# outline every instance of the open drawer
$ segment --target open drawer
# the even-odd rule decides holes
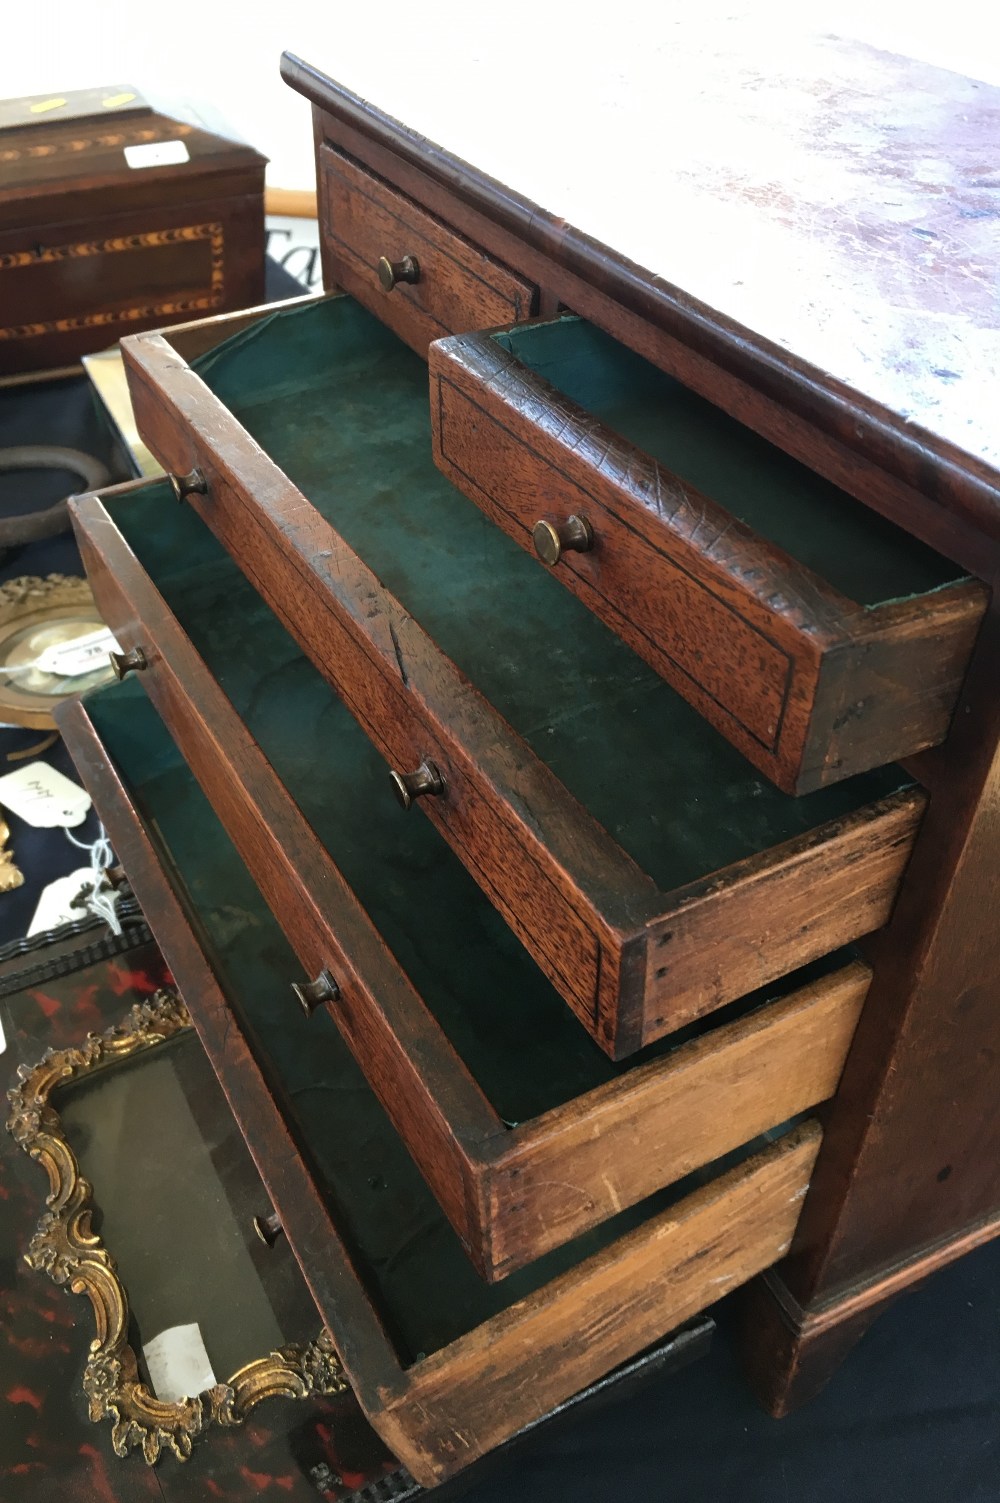
[[[643,661],[446,482],[431,462],[425,367],[394,335],[347,297],[274,316],[225,343],[190,370],[163,335],[140,336],[124,344],[139,429],[198,513],[340,696],[407,789],[428,794],[418,802],[601,1047],[616,1059],[884,924],[923,810],[924,795],[894,766],[797,800],[773,789]],[[164,543],[166,561],[192,557],[180,511],[170,508]]]
[[[579,318],[564,319],[442,340],[430,352],[435,458],[445,474],[629,644],[779,787],[801,794],[943,741],[988,596],[985,586],[633,353]]]
[[[377,1430],[419,1481],[428,1485],[460,1469],[784,1254],[792,1236],[821,1136],[815,1123],[804,1123],[687,1194],[654,1198],[498,1288],[481,1283],[328,1016],[306,1019],[287,1007],[286,977],[295,962],[240,860],[137,683],[127,683],[60,708],[60,726],[154,929],[360,1402]]]
[[[868,967],[840,956],[739,1003],[711,1031],[705,1022],[656,1044],[625,1066],[613,1064],[575,1023],[556,993],[446,845],[424,821],[402,821],[383,795],[384,768],[361,729],[196,517],[171,512],[166,484],[152,484],[75,502],[77,530],[97,599],[123,647],[144,653],[140,680],[291,945],[298,962],[282,978],[286,1008],[294,1011],[292,983],[325,976],[333,1018],[481,1274],[497,1280],[832,1095],[868,984]]]

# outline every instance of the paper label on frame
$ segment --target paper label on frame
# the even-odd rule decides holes
[[[124,155],[129,168],[138,169],[183,164],[191,159],[186,145],[181,139],[128,146],[124,147]]]
[[[119,645],[109,628],[102,627],[69,641],[48,647],[40,654],[34,665],[37,670],[59,677],[68,678],[83,676],[105,666],[110,653],[120,651]]]
[[[154,1393],[162,1403],[175,1403],[186,1398],[193,1398],[214,1387],[217,1382],[197,1322],[165,1329],[142,1348]]]
[[[91,806],[91,799],[84,789],[45,762],[37,761],[26,765],[0,778],[0,804],[35,828],[75,827],[83,822]]]

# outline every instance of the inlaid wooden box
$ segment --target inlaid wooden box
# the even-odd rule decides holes
[[[71,367],[82,355],[107,346],[130,331],[259,303],[264,292],[264,157],[253,148],[151,108],[132,88],[114,87],[75,94],[0,102],[0,379]]]

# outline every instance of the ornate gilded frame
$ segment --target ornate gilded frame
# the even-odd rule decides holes
[[[82,1380],[92,1422],[112,1421],[112,1445],[119,1458],[139,1447],[150,1466],[168,1449],[182,1462],[190,1456],[193,1442],[213,1426],[239,1426],[260,1401],[274,1396],[298,1398],[344,1392],[350,1387],[326,1330],[306,1346],[288,1345],[243,1367],[234,1376],[199,1395],[171,1403],[160,1402],[140,1378],[137,1359],[128,1339],[129,1303],[113,1257],[91,1228],[92,1187],[83,1177],[50,1098],[56,1089],[91,1072],[158,1046],[193,1025],[183,1003],[175,993],[163,989],[147,1001],[134,1006],[122,1022],[100,1034],[89,1034],[80,1047],[47,1051],[36,1066],[20,1065],[16,1085],[7,1092],[12,1107],[6,1126],[18,1144],[47,1171],[50,1187],[45,1206],[24,1260],[72,1292],[89,1296],[97,1326]]]

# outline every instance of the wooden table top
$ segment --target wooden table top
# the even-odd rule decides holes
[[[928,436],[932,448],[976,472],[987,493],[1000,482],[1000,429],[995,416],[1000,350],[1000,88],[856,42],[799,31],[777,40],[744,15],[705,22],[661,20],[641,32],[629,25],[563,37],[557,50],[490,46],[474,25],[444,45],[438,28],[408,32],[406,48],[376,46],[348,33],[327,63],[344,86],[459,160],[512,189],[547,221],[571,226],[649,274],[665,295],[696,301],[746,330],[755,345],[789,351],[826,386],[850,391],[899,429]]]

